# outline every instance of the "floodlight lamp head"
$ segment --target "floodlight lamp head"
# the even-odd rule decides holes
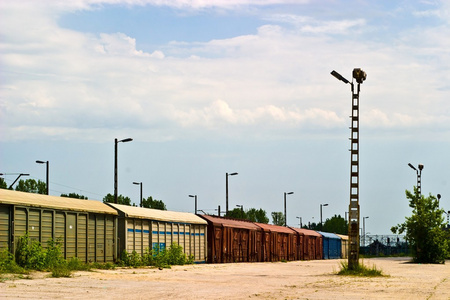
[[[349,81],[337,72],[334,69],[331,73],[331,75],[338,79],[338,80],[342,81],[347,84],[349,83]]]
[[[423,170],[424,166],[423,164],[419,164],[418,167],[420,171]]]
[[[367,75],[366,74],[363,70],[359,68],[355,68],[353,71],[353,77],[357,82],[361,84],[365,80],[366,80]]]

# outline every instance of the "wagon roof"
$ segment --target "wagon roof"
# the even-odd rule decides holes
[[[340,240],[341,238],[335,234],[333,233],[324,232],[320,231],[316,231],[320,234],[325,237],[329,238],[338,239]]]
[[[71,198],[30,193],[0,189],[0,204],[19,205],[24,205],[32,207],[47,208],[54,209],[100,213],[118,215],[117,211],[101,202],[96,200],[86,200]]]
[[[247,221],[243,220],[237,220],[224,218],[215,216],[207,215],[200,215],[200,218],[201,217],[207,221],[212,223],[215,225],[221,225],[225,227],[242,228],[256,230],[260,230],[260,228],[252,222]]]
[[[347,235],[335,234],[343,240],[349,240],[349,239],[348,235]]]
[[[169,211],[139,207],[110,203],[107,204],[109,205],[125,215],[125,217],[132,218],[147,219],[179,223],[202,224],[207,224],[207,222],[194,214],[185,212],[181,212]]]
[[[310,236],[323,237],[318,232],[311,230],[303,228],[299,228],[289,227],[292,229],[301,234],[308,235],[306,236]]]
[[[288,227],[281,226],[268,224],[260,223],[254,223],[266,231],[277,232],[286,233],[290,234],[294,233],[294,231]]]

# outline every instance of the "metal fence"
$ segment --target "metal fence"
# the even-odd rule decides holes
[[[360,254],[366,255],[377,256],[402,255],[410,255],[409,243],[405,239],[405,235],[366,235],[360,237]]]

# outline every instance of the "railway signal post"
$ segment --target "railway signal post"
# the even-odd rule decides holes
[[[337,79],[351,85],[352,99],[351,132],[351,149],[350,188],[349,221],[349,231],[348,229],[349,242],[348,269],[355,270],[359,264],[359,230],[360,216],[359,193],[359,98],[360,86],[366,78],[366,73],[359,68],[355,68],[353,71],[352,83],[334,70],[330,73]],[[353,80],[356,80],[356,92]]]

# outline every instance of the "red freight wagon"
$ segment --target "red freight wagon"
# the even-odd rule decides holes
[[[284,260],[289,261],[297,260],[297,240],[298,236],[296,232],[287,227],[266,224],[260,223],[254,223],[263,229],[263,239],[262,237],[263,244],[263,261],[271,261],[271,262]]]
[[[305,260],[323,259],[322,239],[322,235],[321,235],[315,231],[307,229],[301,228],[290,228],[296,232],[303,237],[297,240],[301,243],[298,244],[300,259]]]
[[[248,221],[231,219],[221,217],[206,215],[198,215],[202,218],[206,220],[208,224],[207,236],[208,244],[208,262],[213,263],[253,262],[260,261],[261,243],[261,229],[253,223]]]

